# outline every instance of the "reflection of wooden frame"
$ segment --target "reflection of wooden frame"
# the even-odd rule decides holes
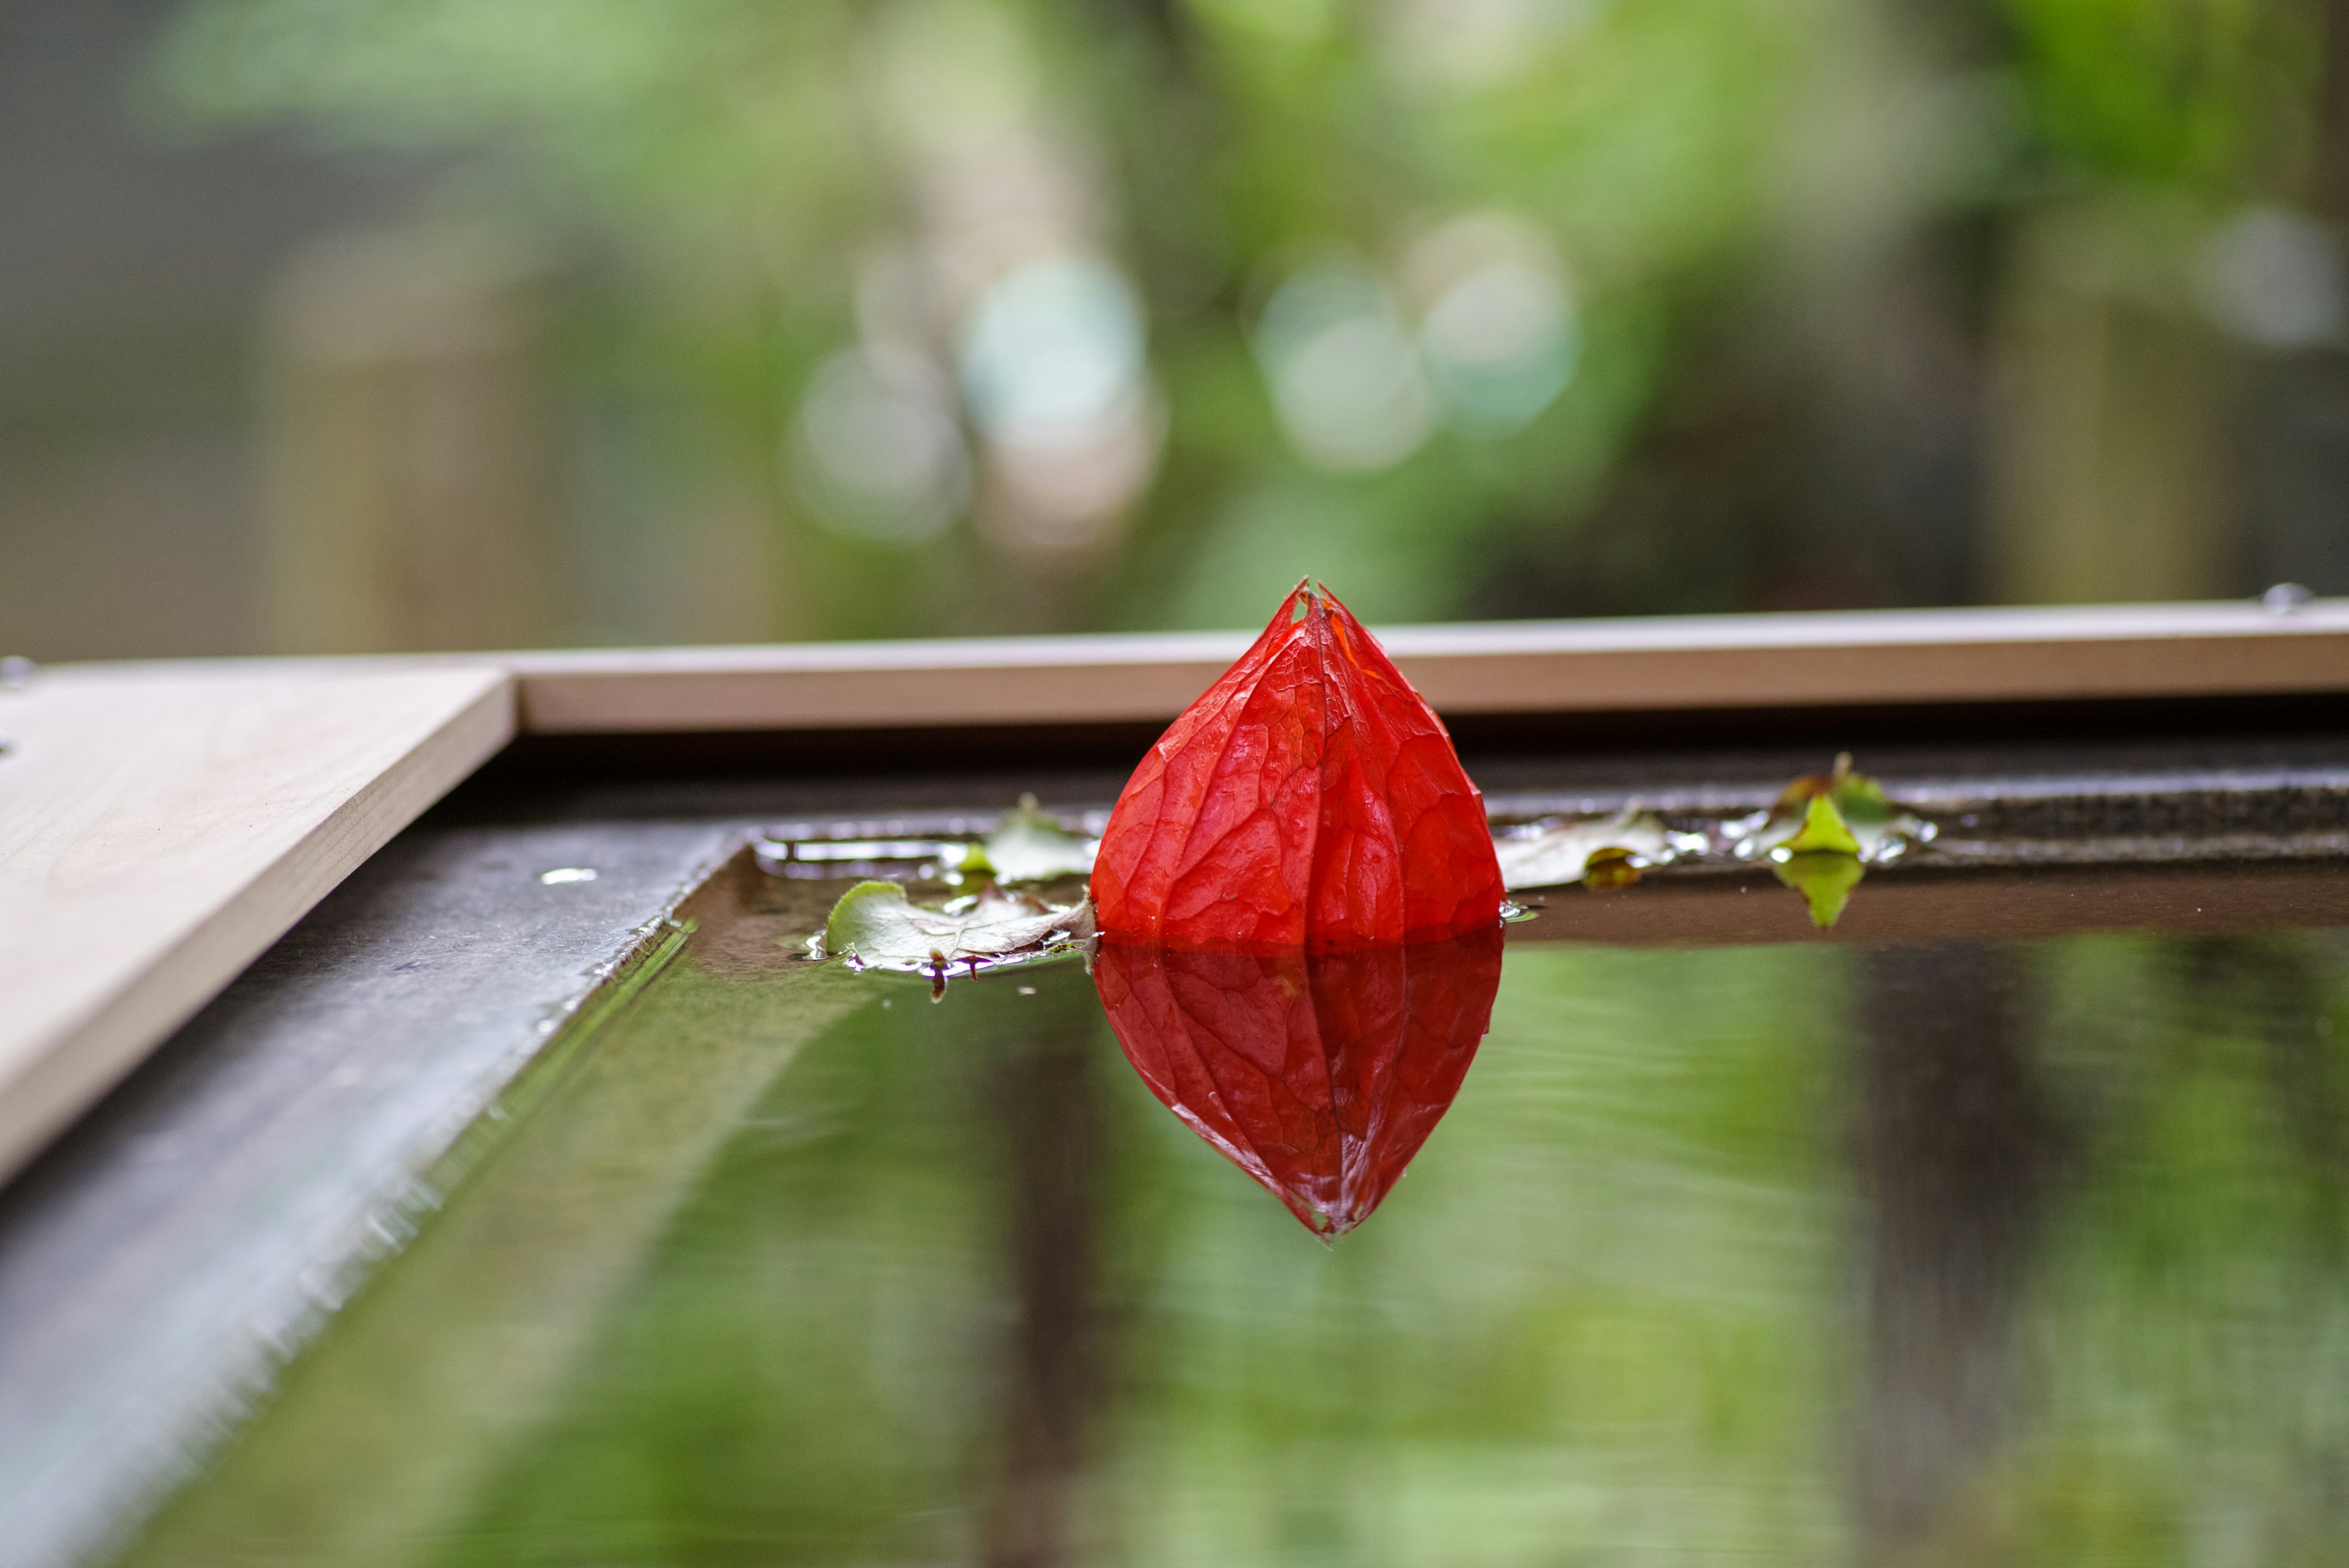
[[[1187,703],[1245,646],[1242,635],[1081,638],[439,658],[67,667],[0,695],[0,1175],[14,1168],[142,1058],[366,857],[518,733],[572,735],[1163,722]],[[2349,693],[2349,601],[2318,601],[2281,616],[2245,604],[1745,617],[1404,628],[1385,638],[1404,670],[1446,716],[1707,711]]]

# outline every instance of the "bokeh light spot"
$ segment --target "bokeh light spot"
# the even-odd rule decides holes
[[[1423,322],[1422,337],[1446,423],[1469,434],[1496,436],[1520,430],[1557,399],[1571,378],[1578,348],[1571,304],[1554,276],[1513,259],[1500,258],[1485,263],[1454,282],[1438,297]]]
[[[1143,326],[1140,306],[1123,276],[1107,264],[1089,258],[1061,256],[1029,263],[1002,277],[974,304],[961,337],[961,379],[976,421],[991,438],[1030,448],[1091,444],[1104,427],[1120,420],[1140,400],[1143,388]]]
[[[1319,466],[1340,472],[1366,472],[1387,468],[1411,455],[1424,441],[1432,425],[1432,400],[1419,352],[1387,291],[1373,275],[1348,264],[1331,262],[1303,269],[1285,282],[1268,303],[1258,326],[1255,343],[1284,431],[1300,454]]]
[[[2277,349],[2302,348],[2340,342],[2344,330],[2344,265],[2337,244],[2323,227],[2303,215],[2279,208],[2255,208],[2232,218],[2209,243],[2202,260],[2201,290],[2206,308],[2221,326],[2253,343]]]
[[[943,378],[918,354],[898,348],[867,348],[843,352],[824,363],[811,379],[797,421],[794,467],[802,493],[823,524],[844,535],[898,545],[919,544],[950,528],[969,499],[969,462]]]

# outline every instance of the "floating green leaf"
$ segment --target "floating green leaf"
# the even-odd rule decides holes
[[[1933,824],[1893,805],[1877,780],[1853,770],[1849,753],[1839,753],[1829,774],[1800,776],[1790,784],[1768,810],[1725,826],[1731,849],[1739,858],[1767,858],[1782,882],[1804,893],[1815,923],[1823,930],[1835,925],[1868,866],[1888,861],[1935,836]]]
[[[1887,862],[1935,836],[1932,823],[1891,805],[1878,781],[1852,770],[1850,753],[1839,753],[1829,774],[1800,776],[1786,786],[1771,808],[1724,826],[1732,852],[1742,859],[1824,851],[1851,854],[1867,865]]]
[[[1808,850],[1772,859],[1773,871],[1784,884],[1804,894],[1815,925],[1824,930],[1837,924],[1853,891],[1866,875],[1866,867],[1857,855],[1831,850]]]
[[[1654,814],[1627,810],[1601,818],[1553,819],[1496,835],[1495,846],[1506,890],[1566,885],[1578,880],[1599,889],[1619,888],[1637,880],[1640,871],[1703,849],[1702,836],[1672,832]]]
[[[1054,907],[1032,898],[993,892],[956,899],[937,909],[913,905],[900,884],[876,880],[859,883],[846,891],[833,909],[823,933],[808,943],[811,957],[842,959],[857,969],[873,968],[928,975],[940,984],[956,969],[970,971],[1042,958],[1070,950],[1093,933],[1090,903]]]
[[[1778,846],[1792,856],[1823,851],[1858,857],[1860,846],[1847,819],[1831,794],[1811,795],[1793,835]]]
[[[965,873],[989,872],[1001,882],[1031,881],[1091,873],[1100,841],[1071,832],[1040,811],[1036,795],[1027,793],[994,832],[962,858],[959,869]]]

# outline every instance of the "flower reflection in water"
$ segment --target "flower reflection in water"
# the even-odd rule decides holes
[[[1268,953],[1178,950],[1105,941],[1096,958],[1093,975],[1108,1016],[1125,1055],[1161,1102],[1281,1199],[1311,1231],[1330,1241],[1356,1227],[1377,1208],[1449,1108],[1485,1033],[1501,972],[1503,937],[1498,929],[1449,940],[1326,953],[1288,949]]]

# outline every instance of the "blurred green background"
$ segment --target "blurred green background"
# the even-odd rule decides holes
[[[2349,592],[2349,359],[2339,223],[2349,215],[2349,5],[2320,0],[14,0],[0,27],[0,650],[42,658],[1249,626],[1309,571],[1373,620],[2225,597],[2285,579]]]

